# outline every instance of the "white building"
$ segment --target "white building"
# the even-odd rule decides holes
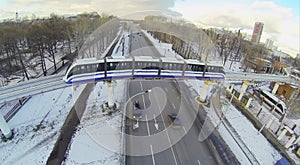
[[[272,49],[273,47],[274,41],[270,39],[266,39],[265,46],[267,49]]]

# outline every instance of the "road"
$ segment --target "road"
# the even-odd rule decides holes
[[[126,163],[131,165],[136,164],[200,164],[218,164],[213,153],[212,153],[207,141],[200,142],[198,138],[200,130],[196,112],[200,106],[195,107],[195,104],[189,104],[192,98],[187,98],[186,91],[180,92],[179,90],[178,84],[172,81],[162,80],[154,80],[156,81],[146,80],[142,81],[135,80],[128,82],[128,98],[136,94],[149,89],[153,89],[150,93],[139,95],[133,98],[132,101],[138,100],[140,107],[143,111],[142,119],[138,123],[138,128],[134,128],[138,121],[132,119],[132,104],[128,104],[127,109],[127,115],[128,119],[126,123]],[[133,27],[133,33],[130,35],[131,39],[131,56],[143,55],[158,56],[158,52],[140,32],[138,32],[137,27]],[[173,128],[172,123],[167,116],[172,113],[177,113],[182,125],[183,126],[177,128]]]

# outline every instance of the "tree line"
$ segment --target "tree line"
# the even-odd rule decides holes
[[[221,30],[209,28],[207,29],[203,29],[199,28],[192,24],[183,20],[168,20],[168,18],[157,16],[146,16],[143,20],[139,22],[142,28],[146,29],[148,31],[156,38],[163,42],[172,43],[172,49],[183,57],[188,58],[197,59],[202,61],[206,61],[209,59],[216,59],[216,55],[217,53],[222,60],[223,65],[230,61],[229,68],[232,68],[233,62],[237,61],[242,62],[245,70],[249,69],[253,69],[258,72],[262,70],[265,64],[263,61],[257,60],[254,66],[251,62],[257,59],[261,59],[268,58],[269,52],[263,45],[251,43],[251,42],[246,40],[244,35],[240,31],[234,32],[227,30],[223,29]]]
[[[28,81],[31,77],[29,70],[34,71],[40,68],[44,76],[46,76],[47,72],[46,60],[52,62],[56,73],[57,69],[57,55],[59,51],[65,55],[77,53],[83,45],[87,36],[100,26],[116,17],[103,14],[101,16],[96,13],[84,13],[76,16],[66,18],[52,13],[49,18],[38,18],[30,20],[3,22],[0,25],[0,75],[1,75],[8,80],[11,75],[15,74],[24,76]],[[102,45],[107,45],[112,39],[108,40],[106,36],[101,38],[106,38]],[[117,25],[111,29],[115,30]]]

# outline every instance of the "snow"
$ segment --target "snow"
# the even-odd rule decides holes
[[[131,34],[127,31],[124,31],[121,38],[120,39],[117,44],[112,55],[112,57],[122,57],[122,50],[124,50],[124,55],[125,57],[125,55],[129,55],[129,34]],[[123,48],[123,42],[124,44],[124,49]]]
[[[4,115],[8,113],[11,109],[14,109],[12,108],[19,104],[18,100],[16,100],[6,103],[4,103],[0,105],[0,114]]]
[[[144,34],[149,39],[159,52],[162,56],[169,58],[175,58],[184,59],[173,50],[172,49],[172,44],[164,43],[161,42],[157,39],[153,38],[153,36],[146,31],[145,30],[141,30]]]
[[[262,134],[258,133],[258,131],[246,117],[232,105],[226,100],[228,104],[225,104],[224,109],[225,115],[231,124],[232,123],[233,128],[237,131],[241,138],[247,145],[247,146],[252,152],[258,160],[259,160],[260,164],[274,164],[277,160],[281,159],[281,155],[279,153],[268,141]]]
[[[84,84],[77,87],[69,87],[38,95],[32,97],[8,123],[13,130],[14,134],[14,138],[6,142],[0,141],[0,160],[1,164],[45,164],[59,135],[59,131],[64,121],[79,95],[84,88]],[[121,137],[122,113],[120,109],[115,112],[110,116],[103,113],[100,107],[107,100],[107,93],[106,84],[102,83],[97,83],[87,102],[86,110],[80,123],[71,141],[65,162],[65,164],[120,164],[121,159],[122,145]],[[272,164],[281,158],[280,154],[271,145],[254,127],[251,122],[229,103],[225,100],[224,109],[225,115],[227,119],[254,154],[261,164]],[[249,162],[234,140],[225,128],[222,123],[218,128],[218,130],[233,152],[235,153],[241,164],[249,164]],[[114,101],[119,105],[125,102],[126,81],[120,80],[115,82],[114,91]],[[162,54],[168,57],[175,57],[179,58],[180,56],[175,54],[171,48],[171,44],[160,43],[149,34],[144,32],[150,39]],[[193,91],[200,92],[204,81],[190,80],[185,82]],[[127,55],[129,39],[128,38],[128,32],[123,32],[125,49],[125,56]],[[121,56],[122,45],[120,45],[118,50],[114,50],[114,56]],[[218,119],[216,113],[207,113],[213,119]]]
[[[6,142],[1,140],[0,144],[0,151],[1,153],[0,158],[1,164],[45,164],[53,148],[59,133],[58,133],[63,123],[74,103],[83,89],[84,85],[72,88],[70,87],[34,96],[30,99],[8,123],[8,125],[12,128],[14,135],[13,139]]]
[[[120,109],[113,113],[111,116],[102,111],[101,106],[107,99],[107,91],[106,84],[102,83],[97,83],[90,95],[88,99],[87,104],[86,110],[73,138],[68,153],[65,164],[108,164],[106,165],[120,164],[122,148],[121,137],[122,113]],[[118,80],[115,85],[113,95],[115,99],[115,103],[119,103],[124,102],[124,92],[126,84],[124,80]],[[81,154],[83,153],[90,153],[88,154]]]
[[[229,122],[233,127],[243,141],[258,160],[260,164],[274,164],[278,160],[282,158],[280,154],[268,141],[262,134],[258,134],[258,131],[248,119],[244,116],[230,103],[229,103],[227,99],[224,103],[224,109],[225,115]],[[223,124],[218,126],[218,130],[222,137],[234,153],[241,164],[252,164],[245,155]],[[153,38],[150,34],[143,30],[143,32],[150,40],[162,55],[166,54],[166,56],[172,58],[177,57],[177,58],[182,56],[176,54],[172,51],[172,45],[170,44],[162,43],[158,40]],[[203,81],[195,80],[186,80],[185,82],[190,88],[194,92],[200,94],[203,85]],[[230,67],[231,61],[228,61],[224,67],[226,71],[230,71],[239,72],[243,71],[240,62],[233,62],[231,68]],[[208,116],[213,120],[216,127],[218,123],[219,118],[215,112],[207,108]],[[213,87],[211,85],[207,98],[210,98],[212,94],[211,92]]]
[[[258,131],[247,118],[232,105],[228,100],[224,100],[223,106],[224,106],[223,110],[225,115],[229,122],[238,134],[243,141],[258,160],[260,164],[273,164],[282,157],[281,156],[278,151],[274,148],[262,134],[258,134]],[[227,124],[223,122],[224,123],[218,126],[218,130],[220,134],[224,140],[228,145],[235,155],[241,164],[251,164],[245,155],[223,124]],[[198,84],[203,84],[203,82],[198,80],[188,80],[190,81],[185,81],[188,86],[193,86],[194,90],[199,94],[201,90],[201,85]],[[219,118],[217,114],[210,108],[206,108],[208,115],[215,126],[219,123]],[[211,93],[209,93],[207,97],[210,97]]]
[[[68,114],[85,86],[86,85],[80,85],[61,89],[33,96],[18,112],[8,123],[14,134],[12,140],[2,141],[0,143],[0,164],[45,164],[50,154],[59,135],[59,132]],[[103,117],[89,119],[90,111],[87,110],[87,112],[83,118],[82,125],[79,125],[76,134],[74,135],[67,160],[67,164],[73,164],[76,162],[84,162],[88,161],[91,164],[120,164],[121,138],[120,140],[121,114],[119,110],[111,116],[105,116],[101,113]],[[99,82],[95,88],[96,90],[91,95],[88,104],[95,108],[94,104],[103,104],[107,97],[106,94],[106,86],[98,86]],[[124,98],[124,81],[121,81],[116,84],[115,95],[116,102],[121,102]],[[96,139],[101,137],[106,144],[110,144],[110,149],[114,149],[113,152],[105,149],[98,145],[95,145],[95,138],[93,139],[91,135],[95,135]],[[8,105],[1,105],[4,111],[8,110],[13,106],[13,102]],[[82,154],[83,150],[86,153],[92,152],[97,154]],[[97,130],[104,134],[98,134]],[[90,162],[94,158],[96,158],[94,162]],[[89,105],[87,108],[91,108]]]
[[[76,133],[74,134],[70,144],[68,152],[66,156],[65,164],[92,164],[115,165],[119,164],[122,160],[122,152],[123,146],[121,138],[122,114],[122,110],[119,109],[110,116],[103,112],[101,106],[106,102],[107,98],[107,84],[102,82],[98,82],[95,86],[89,97],[87,101],[87,106],[79,125],[76,130]],[[114,102],[119,105],[125,101],[125,91],[127,86],[126,81],[122,80],[113,81],[113,94]],[[122,53],[123,41],[124,43],[124,55],[126,56],[128,52],[128,45],[129,41],[128,32],[124,31],[123,36],[124,40],[122,41],[122,37],[118,42],[113,52],[112,57],[121,57]],[[83,153],[90,153],[88,154],[81,154]],[[120,108],[118,105],[116,108]]]

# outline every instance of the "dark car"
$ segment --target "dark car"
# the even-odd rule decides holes
[[[181,127],[181,122],[177,114],[171,114],[169,115],[168,116],[168,117],[172,124],[172,128],[173,126],[174,128],[177,127]]]
[[[141,109],[140,106],[139,102],[136,100],[135,99],[134,106],[136,108]]]

